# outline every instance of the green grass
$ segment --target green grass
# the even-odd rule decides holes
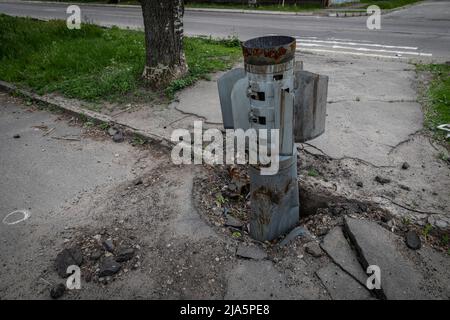
[[[450,124],[450,65],[444,64],[430,64],[428,65],[417,65],[416,67],[418,72],[430,72],[432,76],[432,79],[426,92],[424,92],[425,124],[426,127],[436,134],[437,137],[443,139],[445,132],[441,130],[437,130],[436,126],[443,124]]]
[[[91,101],[107,100],[112,101],[136,95],[158,96],[158,93],[151,92],[144,87],[140,77],[145,63],[144,33],[139,31],[121,30],[117,28],[107,29],[84,23],[80,30],[69,30],[64,21],[55,21],[44,22],[26,18],[15,18],[0,14],[0,79],[31,89],[40,94],[57,92],[67,97]],[[207,77],[208,73],[230,68],[241,56],[239,43],[236,39],[218,40],[199,38],[184,38],[186,59],[190,70],[187,76],[170,84],[165,91],[170,96],[176,91],[194,83],[198,79]]]
[[[313,168],[308,171],[308,176],[316,177],[320,175],[318,171],[315,169]]]
[[[374,5],[376,5],[380,7],[380,9],[392,9],[415,3],[420,1],[422,0],[360,0],[361,3],[367,4],[367,6]]]

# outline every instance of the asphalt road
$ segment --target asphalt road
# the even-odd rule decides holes
[[[233,13],[201,12],[186,11],[185,18],[185,30],[187,35],[210,35],[218,37],[224,37],[235,34],[242,40],[257,36],[268,34],[282,34],[294,36],[299,39],[299,48],[304,51],[328,53],[339,52],[346,54],[403,58],[436,58],[440,60],[450,58],[450,1],[427,1],[406,9],[399,10],[382,16],[380,30],[369,30],[366,26],[367,17],[355,17],[347,18],[312,16],[295,16]],[[83,20],[106,26],[116,25],[120,27],[142,28],[142,19],[140,7],[95,6],[82,4],[81,8]],[[65,19],[69,16],[66,12],[67,4],[0,1],[0,12],[18,16],[28,16],[45,19]]]

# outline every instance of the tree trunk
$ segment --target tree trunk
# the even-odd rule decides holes
[[[181,77],[187,73],[187,66],[183,50],[183,23],[184,5],[183,0],[141,0],[145,33],[146,55],[146,63],[143,74],[143,78],[153,87],[158,88],[162,88],[173,80]]]

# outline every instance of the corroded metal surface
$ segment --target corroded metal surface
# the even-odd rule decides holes
[[[251,166],[249,171],[250,179],[250,196],[251,204],[250,231],[251,237],[260,241],[270,241],[288,232],[298,223],[299,217],[299,202],[297,176],[296,155],[293,157],[289,157],[284,166],[289,165],[286,167],[282,167],[276,175],[268,176],[261,175],[257,167]]]
[[[256,65],[270,65],[286,63],[294,58],[296,50],[296,42],[295,38],[287,36],[267,36],[263,37],[254,38],[244,42],[242,45],[244,60],[245,64]]]

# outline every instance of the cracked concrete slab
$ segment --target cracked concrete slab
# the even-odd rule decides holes
[[[364,286],[368,277],[368,275],[364,271],[356,256],[356,252],[353,251],[343,233],[342,228],[338,226],[332,229],[324,238],[321,246],[326,253],[331,257],[334,262],[347,272],[354,278],[359,281]]]
[[[320,269],[316,273],[321,280],[323,284],[327,289],[333,300],[367,300],[372,299],[372,297],[368,290],[360,284],[335,264],[332,263]]]
[[[422,290],[424,279],[422,275],[417,269],[412,261],[407,258],[402,252],[401,246],[404,245],[396,235],[383,228],[375,222],[351,218],[347,216],[345,219],[345,229],[359,253],[360,261],[366,269],[369,265],[375,265],[379,267],[381,271],[381,290],[385,297],[390,300],[419,299],[431,298],[427,293]]]
[[[222,124],[222,117],[220,109],[220,105],[217,86],[217,79],[224,73],[219,73],[214,75],[213,79],[210,81],[202,80],[198,81],[195,85],[180,92],[177,96],[177,101],[173,102],[171,106],[172,107],[186,115],[194,115],[202,119],[207,123],[211,124],[215,124],[219,126]]]
[[[400,103],[354,101],[350,102],[341,102],[328,105],[325,134],[309,142],[320,149],[333,158],[354,157],[362,159],[378,165],[392,165],[392,160],[388,157],[389,153],[394,146],[403,141],[422,128],[423,117],[420,104],[416,103]]]
[[[318,55],[308,55],[300,58],[304,63],[304,68],[309,71],[322,74],[328,75],[329,79],[328,102],[339,101],[356,101],[358,97],[362,102],[416,101],[416,93],[413,85],[413,81],[415,77],[415,70],[414,66],[404,61],[373,59],[369,59],[362,57],[352,57],[338,56],[331,58]]]
[[[227,300],[240,299],[246,300],[249,299],[255,300],[284,299],[307,299],[308,295],[307,291],[298,290],[298,288],[289,286],[286,280],[285,275],[276,270],[272,262],[267,260],[256,261],[250,260],[239,260],[237,264],[227,273],[228,280],[227,291],[224,298]]]
[[[417,252],[421,260],[424,264],[425,273],[425,277],[430,287],[432,287],[434,291],[437,291],[441,299],[450,300],[450,258],[448,254],[439,253],[431,248],[425,246],[420,249]]]

